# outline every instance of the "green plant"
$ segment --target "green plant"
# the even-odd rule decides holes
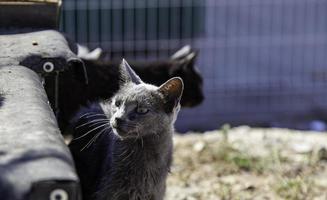
[[[224,124],[221,128],[221,133],[222,131],[223,137],[225,142],[228,142],[228,134],[230,131],[231,130],[231,126],[228,124]]]
[[[314,183],[308,179],[304,178],[300,176],[295,177],[297,178],[281,178],[280,183],[279,181],[275,187],[275,191],[279,196],[288,200],[309,200],[309,195]]]

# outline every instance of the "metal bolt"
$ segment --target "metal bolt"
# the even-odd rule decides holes
[[[69,198],[68,199],[68,194],[65,190],[61,189],[57,189],[53,190],[50,194],[50,200],[68,200]]]
[[[51,62],[46,62],[45,64],[44,62],[43,69],[44,71],[48,73],[53,71],[54,69],[54,64]]]

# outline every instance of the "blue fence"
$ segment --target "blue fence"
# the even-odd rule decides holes
[[[78,42],[87,44],[91,47],[101,47],[110,51],[115,56],[119,57],[124,56],[145,59],[161,57],[167,57],[173,50],[181,46],[181,40],[191,40],[204,34],[204,4],[200,1],[192,0],[182,1],[178,0],[174,1],[160,0],[77,0],[66,0],[64,3],[63,22],[61,27],[66,32],[74,37]]]
[[[305,128],[305,123],[315,119],[327,120],[327,1],[322,0],[144,0],[64,0],[61,29],[80,42],[93,48],[100,46],[112,52],[112,58],[118,58],[122,57],[142,59],[155,59],[166,58],[186,43],[200,50],[198,65],[204,76],[206,101],[197,108],[183,110],[177,123],[178,130],[183,131],[191,129],[204,130],[218,128],[222,123],[260,125],[272,125]]]

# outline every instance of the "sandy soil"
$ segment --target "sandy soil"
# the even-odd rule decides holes
[[[280,199],[301,200],[327,200],[327,134],[308,132],[293,131],[284,129],[255,129],[247,127],[241,127],[230,129],[226,126],[222,130],[209,132],[202,134],[191,133],[186,135],[176,135],[174,139],[175,146],[174,157],[174,163],[169,177],[167,183],[167,191],[166,200],[214,200],[245,199],[271,199],[276,200]]]

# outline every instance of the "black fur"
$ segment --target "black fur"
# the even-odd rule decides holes
[[[144,82],[153,84],[157,86],[161,85],[167,80],[173,77],[181,77],[183,80],[185,86],[181,101],[181,107],[193,107],[199,105],[204,99],[202,87],[203,85],[203,81],[201,75],[196,70],[194,66],[195,58],[191,60],[173,60],[158,62],[151,62],[146,64],[142,63],[130,63],[132,67],[135,71],[141,78]]]
[[[60,129],[64,131],[67,127],[71,118],[78,110],[81,106],[85,106],[87,103],[96,101],[100,99],[108,99],[119,89],[119,74],[118,70],[119,62],[109,61],[94,61],[84,60],[89,80],[89,84],[85,85],[82,78],[83,74],[75,71],[71,69],[60,74],[59,81],[59,97],[58,101],[59,109],[59,115],[57,116]],[[183,79],[185,87],[181,102],[181,107],[192,107],[200,104],[203,100],[202,82],[202,77],[196,70],[194,66],[195,64],[196,55],[194,52],[191,57],[184,57],[165,61],[147,62],[130,62],[131,66],[144,82],[153,84],[159,86],[171,77],[180,77]],[[45,86],[51,105],[54,106],[54,83],[51,77],[47,77]]]
[[[64,72],[59,75],[59,93],[58,104],[59,110],[57,118],[60,129],[63,131],[67,128],[69,124],[71,119],[82,106],[86,106],[88,103],[97,101],[101,99],[109,99],[119,88],[119,74],[118,67],[113,65],[109,65],[106,63],[90,61],[84,60],[89,81],[87,85],[83,82],[81,77],[75,77],[78,76],[82,76],[82,73],[78,73],[72,68]],[[45,88],[52,106],[54,109],[55,101],[54,90],[55,86],[52,75],[48,77],[46,77]]]
[[[112,145],[110,145],[112,134],[109,134],[111,130],[106,131],[106,133],[100,135],[98,139],[94,142],[90,148],[86,148],[82,150],[93,137],[95,137],[99,130],[94,130],[85,136],[77,140],[73,140],[69,145],[69,147],[73,156],[76,167],[77,173],[80,179],[82,190],[83,200],[92,199],[92,195],[99,189],[101,182],[101,178],[105,172],[103,171],[103,167],[107,165],[106,162],[111,160],[109,157]],[[102,110],[98,104],[94,104],[90,107],[82,108],[79,113],[77,118],[73,120],[72,127],[73,137],[77,138],[82,135],[95,128],[94,123],[89,123],[93,120],[99,120],[104,119],[107,117],[99,115],[93,116],[95,114],[103,114]],[[80,118],[79,116],[84,116]]]
[[[167,80],[173,77],[182,77],[184,84],[184,90],[181,102],[181,107],[194,107],[200,104],[204,100],[203,87],[203,79],[201,75],[196,66],[196,60],[199,52],[192,50],[190,46],[185,46],[178,51],[169,59],[158,61],[147,62],[145,61],[141,62],[129,61],[130,64],[133,69],[140,77],[144,82],[152,84],[158,86],[162,84]],[[120,62],[110,61],[110,52],[102,51],[100,58],[98,60],[105,62],[109,65],[118,65]]]

